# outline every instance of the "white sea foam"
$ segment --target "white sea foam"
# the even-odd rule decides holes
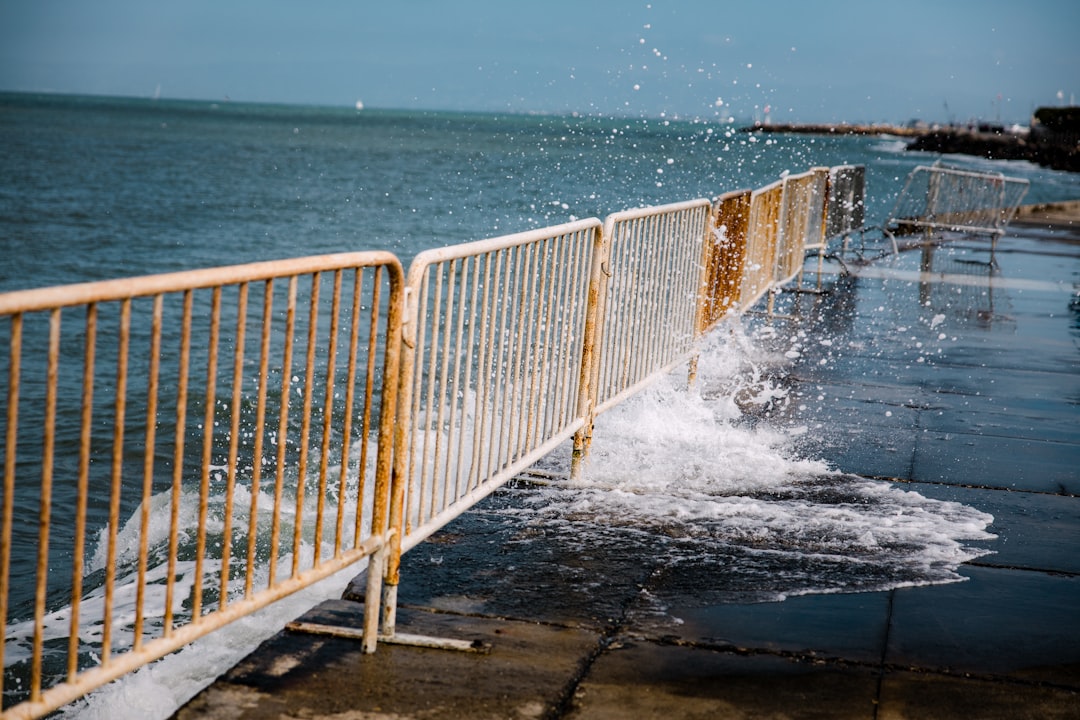
[[[255,649],[260,643],[280,630],[285,624],[324,600],[340,597],[343,588],[364,566],[358,564],[225,627],[148,666],[126,676],[62,710],[61,717],[83,720],[149,720],[169,717],[201,690]],[[283,566],[290,558],[283,558]]]
[[[810,593],[865,591],[962,580],[957,566],[990,551],[970,543],[994,538],[986,529],[993,517],[958,503],[934,500],[888,483],[837,472],[822,461],[798,456],[795,447],[809,445],[806,426],[781,427],[747,419],[787,401],[787,390],[770,378],[788,359],[763,353],[737,326],[717,335],[701,357],[697,385],[687,391],[684,378],[674,374],[599,419],[593,436],[593,453],[585,480],[555,484],[533,498],[531,522],[561,529],[567,542],[595,546],[632,532],[638,540],[643,532],[670,563],[723,567],[723,587],[701,589],[701,601],[770,600]]]

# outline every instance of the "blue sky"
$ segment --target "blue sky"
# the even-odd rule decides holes
[[[1073,0],[907,0],[889,3],[848,0],[718,2],[714,0],[548,0],[525,3],[514,0],[324,0],[312,4],[281,0],[93,0],[10,0],[0,3],[0,90],[202,99],[352,106],[359,98],[366,107],[698,117],[763,118],[766,106],[773,121],[902,122],[915,117],[935,121],[978,119],[1026,122],[1035,107],[1068,103],[1080,93],[1080,3]]]

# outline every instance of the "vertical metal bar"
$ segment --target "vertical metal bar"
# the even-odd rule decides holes
[[[163,297],[159,294],[154,297],[151,326],[150,360],[147,393],[146,425],[144,447],[143,480],[140,525],[140,543],[138,559],[138,578],[134,632],[133,651],[139,651],[142,646],[145,611],[145,596],[151,501],[153,492],[154,456],[156,441],[157,413],[160,366],[161,331],[163,308]],[[76,549],[76,558],[81,554],[81,550]]]
[[[469,260],[464,261],[463,271],[462,294],[464,298],[466,288],[472,285],[468,305],[462,300],[459,315],[458,338],[458,367],[464,344],[465,366],[463,374],[455,369],[455,384],[461,377],[461,431],[458,436],[458,445],[455,464],[455,500],[462,495],[462,476],[465,475],[465,486],[468,487],[471,464],[465,464],[465,441],[468,435],[465,431],[467,418],[468,392],[472,386],[474,396],[478,397],[482,380],[478,378],[476,385],[472,384],[473,361],[475,341],[477,307],[480,278],[480,257],[474,257],[472,261],[474,269],[471,283],[467,283]],[[474,448],[483,440],[478,428],[481,419],[474,413],[472,423],[470,449]],[[464,336],[464,321],[466,313],[471,317],[467,340]],[[469,452],[469,461],[475,453]],[[459,393],[455,390],[455,400]]]
[[[275,470],[274,504],[272,513],[271,546],[269,568],[268,587],[275,587],[276,568],[280,546],[280,521],[286,457],[288,441],[288,422],[291,386],[292,360],[294,341],[297,288],[298,278],[294,274],[289,279],[282,367],[282,374],[277,439],[277,448]]]
[[[196,622],[200,619],[202,612],[203,578],[207,528],[210,476],[210,472],[213,456],[213,444],[216,404],[216,389],[221,301],[221,286],[215,286],[212,291],[212,295],[206,376],[200,487],[193,596],[192,603],[192,622]]]
[[[565,295],[573,281],[569,264],[569,253],[577,233],[562,235],[556,239],[552,251],[553,271],[549,288],[548,303],[550,308],[545,340],[545,351],[541,366],[546,369],[542,390],[543,404],[541,411],[541,432],[544,437],[551,435],[561,427],[559,400],[561,390],[565,384],[565,359],[563,355],[571,350],[563,341],[562,329],[566,321]]]
[[[545,322],[544,341],[540,363],[542,375],[541,379],[538,430],[540,439],[549,436],[557,426],[557,414],[556,397],[564,376],[560,355],[562,348],[558,346],[561,339],[560,330],[564,319],[562,301],[567,282],[566,251],[572,241],[570,235],[565,234],[553,239],[550,250],[549,261],[551,265],[546,300],[547,309]]]
[[[395,344],[391,330],[395,325],[388,323],[387,356],[389,361],[391,350],[400,350],[400,366],[395,366],[398,379],[397,413],[389,412],[385,402],[380,419],[380,439],[383,431],[382,422],[390,413],[393,444],[390,486],[391,494],[388,517],[390,530],[393,534],[385,576],[386,585],[383,589],[381,623],[383,634],[391,636],[395,633],[396,613],[396,592],[399,578],[402,538],[408,533],[410,518],[406,500],[415,491],[413,486],[416,426],[418,415],[413,396],[420,389],[414,377],[419,361],[425,331],[422,318],[426,312],[427,271],[418,280],[410,269],[408,284],[403,293],[400,345]],[[372,533],[384,532],[385,528],[379,521],[378,511],[383,500],[377,477],[372,522]],[[378,578],[369,568],[368,579],[369,599],[373,595]],[[373,602],[365,602],[365,619],[370,618]],[[389,367],[384,382],[384,389],[390,385]],[[393,292],[389,310],[394,311]],[[421,287],[417,292],[416,284],[419,280]]]
[[[374,383],[378,338],[379,316],[381,301],[382,267],[378,265],[373,272],[367,355],[367,365],[365,374],[364,407],[360,436],[361,448],[359,462],[359,474],[357,486],[357,498],[358,508],[355,521],[354,546],[358,546],[361,541],[362,524],[364,517],[362,511],[366,496],[366,486],[368,455],[368,441],[371,425],[371,413],[374,397]],[[392,344],[396,352],[400,351],[397,347],[399,338],[387,338],[388,353]],[[358,283],[357,296],[361,295],[361,288]],[[381,531],[373,527],[372,533]],[[386,398],[382,397],[382,401],[385,407]]]
[[[303,526],[305,492],[309,449],[315,363],[315,354],[318,338],[318,313],[321,284],[321,272],[314,272],[312,276],[306,352],[306,368],[303,389],[303,407],[301,413],[301,433],[298,464],[295,506],[295,518],[293,530],[292,561],[292,577],[296,577],[300,570],[301,543]]]
[[[643,222],[643,235],[641,242],[644,259],[638,279],[640,286],[639,299],[642,314],[630,316],[635,321],[639,316],[642,322],[634,322],[634,330],[629,337],[627,366],[633,369],[626,374],[618,389],[621,392],[645,375],[646,369],[654,365],[660,336],[663,306],[656,286],[663,267],[666,254],[662,245],[672,241],[670,214],[653,215]]]
[[[443,339],[440,353],[441,361],[439,365],[438,382],[435,400],[438,408],[435,435],[435,456],[433,460],[432,487],[430,497],[429,519],[446,506],[450,461],[442,446],[450,447],[453,434],[453,414],[450,406],[452,402],[450,395],[450,370],[449,363],[451,354],[452,330],[451,320],[454,312],[457,295],[458,265],[457,260],[451,260],[446,270],[445,301],[446,307],[443,315],[434,319],[440,325]],[[441,494],[441,507],[438,499]],[[447,419],[448,409],[451,415]]]
[[[19,398],[23,315],[17,312],[11,316],[10,325],[8,379],[4,471],[4,490],[2,511],[2,530],[0,534],[0,637],[6,637],[10,582],[10,564],[14,501]],[[4,642],[0,642],[0,709],[3,709],[4,673]]]
[[[661,347],[673,340],[664,326],[668,309],[666,294],[660,290],[660,283],[667,283],[668,291],[673,280],[669,263],[672,253],[668,251],[677,238],[676,218],[670,212],[651,216],[648,221],[649,230],[642,239],[647,262],[643,265],[641,298],[643,323],[637,326],[637,331],[631,334],[630,359],[636,359],[632,371],[618,388],[621,392],[647,375],[652,368],[658,365],[657,359]]]
[[[511,385],[510,368],[512,360],[512,339],[515,333],[512,319],[517,317],[517,309],[515,304],[517,279],[520,271],[519,264],[520,248],[511,247],[499,252],[504,264],[499,311],[499,329],[492,339],[493,363],[492,381],[494,382],[495,398],[494,404],[496,429],[493,424],[489,446],[486,476],[502,463],[504,441],[508,434],[507,429],[510,421]]]
[[[454,285],[454,295],[457,301],[457,321],[453,333],[454,339],[453,370],[450,376],[450,390],[447,403],[450,411],[446,442],[447,454],[446,476],[443,489],[442,509],[444,509],[460,496],[460,458],[461,443],[466,431],[466,419],[464,409],[464,400],[459,404],[458,400],[459,394],[466,394],[469,384],[462,382],[461,373],[462,356],[464,349],[464,325],[466,312],[470,309],[466,301],[469,270],[469,262],[467,258],[462,260],[457,271],[454,275],[457,279]],[[446,321],[448,340],[450,335],[451,314],[448,309]],[[455,445],[455,429],[457,437],[457,452],[452,451]],[[453,499],[450,498],[451,485],[453,489]],[[471,347],[468,351],[471,356]]]
[[[563,320],[561,321],[559,343],[561,358],[562,380],[556,394],[556,402],[561,423],[565,425],[574,419],[577,371],[581,340],[584,327],[584,304],[583,294],[587,284],[588,277],[583,270],[586,266],[585,259],[588,255],[588,231],[583,230],[575,233],[567,249],[567,281],[562,291]]]
[[[638,246],[640,262],[635,268],[641,270],[634,273],[636,288],[635,298],[638,310],[627,317],[627,334],[623,370],[616,392],[621,392],[635,382],[643,366],[652,364],[655,353],[655,337],[660,309],[655,296],[654,287],[661,265],[661,248],[652,246],[652,239],[662,237],[668,241],[666,234],[668,220],[666,216],[654,214],[638,222]]]
[[[608,389],[608,395],[616,395],[629,384],[629,372],[635,358],[634,347],[636,332],[640,332],[642,323],[647,322],[648,315],[646,279],[651,260],[646,238],[657,222],[654,216],[630,221],[631,237],[625,248],[630,259],[622,263],[615,269],[629,286],[624,297],[628,297],[628,304],[618,303],[612,306],[621,330],[616,366],[612,366],[611,385]]]
[[[244,597],[250,598],[253,591],[258,521],[258,504],[262,472],[269,359],[272,322],[273,292],[273,279],[267,279],[264,284],[259,367],[257,385],[257,400],[252,459],[252,470]]]
[[[603,323],[602,306],[602,289],[604,285],[604,268],[609,235],[609,227],[606,222],[602,230],[593,230],[593,251],[585,307],[585,324],[582,341],[581,364],[576,402],[576,416],[583,420],[583,424],[573,437],[571,480],[580,480],[584,474],[591,442],[594,409],[596,402],[596,391],[592,384],[596,368],[596,338],[603,328],[599,326]]]
[[[435,445],[433,462],[436,463],[432,470],[431,502],[434,506],[434,479],[437,472],[437,459],[440,445],[441,425],[437,424],[432,431],[433,417],[437,418],[435,423],[440,423],[441,419],[434,410],[436,400],[435,390],[438,379],[437,365],[438,357],[440,322],[443,292],[443,268],[440,263],[434,267],[435,278],[434,305],[428,319],[430,323],[430,358],[426,378],[419,379],[426,384],[427,393],[423,421],[424,425],[422,453],[420,463],[418,508],[418,521],[422,524],[426,521],[425,502],[427,491],[427,471],[429,459],[428,451],[433,431],[435,435]],[[425,303],[421,308],[421,312],[425,312],[427,307]]]
[[[117,538],[120,521],[120,504],[123,476],[124,438],[126,407],[127,366],[130,334],[131,299],[124,299],[121,304],[120,333],[116,373],[116,389],[112,460],[108,534],[101,657],[101,664],[106,667],[110,661],[113,619],[112,614],[116,573]]]
[[[523,370],[522,395],[521,400],[522,430],[519,434],[518,449],[514,456],[515,460],[528,452],[533,435],[533,425],[535,418],[535,397],[538,369],[536,364],[542,329],[540,321],[542,306],[542,288],[547,279],[546,265],[541,262],[546,253],[547,245],[546,240],[529,244],[533,268],[529,275],[530,288],[527,297],[528,306],[524,340],[526,349],[521,362]]]
[[[193,310],[193,291],[189,289],[184,292],[181,328],[178,381],[176,400],[176,420],[173,463],[172,490],[170,510],[170,527],[165,609],[164,632],[165,638],[172,635],[172,627],[179,534],[179,515],[182,498],[182,488],[184,457],[184,441],[186,433],[186,416],[188,393],[192,314]]]
[[[381,581],[387,571],[387,556],[391,548],[385,545],[378,549],[369,557],[367,571],[365,599],[365,608],[362,633],[362,653],[371,654],[376,651],[379,637],[379,628],[380,612],[371,612],[371,608],[378,607],[380,600],[380,587]],[[394,615],[396,611],[396,584],[387,585],[388,589],[393,588],[391,596],[385,604],[388,615],[387,624],[384,630],[388,636],[394,636]]]
[[[631,220],[623,224],[622,236],[612,248],[611,270],[618,281],[617,294],[613,292],[611,302],[605,307],[612,309],[606,321],[612,323],[609,337],[610,346],[613,350],[609,356],[606,371],[606,382],[601,388],[600,397],[605,399],[617,393],[624,382],[630,357],[634,319],[640,311],[641,298],[640,271],[647,259],[644,255],[643,244],[641,240],[643,220]],[[601,345],[603,357],[609,346],[608,341]]]
[[[340,556],[344,523],[344,512],[346,504],[348,470],[355,396],[356,374],[363,271],[357,267],[353,272],[352,304],[350,318],[349,346],[347,359],[345,405],[343,410],[338,499],[334,538],[334,557]],[[354,548],[358,543],[360,521],[363,515],[363,494],[360,490],[361,484],[358,477],[357,505],[355,514],[357,530],[354,534]],[[361,465],[358,475],[362,478],[364,470]],[[361,454],[366,445],[362,437]]]
[[[224,609],[228,603],[231,555],[234,492],[237,472],[237,462],[240,433],[240,420],[242,399],[244,355],[245,350],[249,284],[243,281],[238,288],[236,325],[235,329],[229,446],[228,454],[224,512],[222,534],[219,601],[219,609]]]
[[[517,323],[515,327],[516,349],[513,365],[514,373],[512,388],[514,413],[510,436],[506,451],[506,456],[500,470],[521,455],[522,433],[525,417],[525,380],[522,376],[527,362],[529,349],[528,344],[531,338],[532,316],[533,267],[535,256],[535,244],[531,243],[521,249],[524,255],[524,266],[520,277],[521,281],[517,305]],[[522,309],[524,305],[525,319],[522,329]]]
[[[334,272],[332,289],[331,312],[326,365],[326,375],[317,495],[316,502],[316,517],[313,554],[313,566],[319,566],[321,559],[321,547],[323,535],[323,524],[332,423],[340,308],[342,273],[340,269]],[[338,501],[339,507],[344,501],[344,497],[339,495]]]
[[[67,669],[69,682],[73,680],[78,671],[79,623],[85,549],[85,534],[88,494],[92,423],[97,322],[97,303],[88,303],[86,311],[80,428],[79,458],[72,567],[71,615],[69,626],[68,661]]]
[[[477,378],[474,401],[474,432],[476,439],[473,444],[471,475],[467,479],[467,487],[481,482],[483,445],[478,439],[487,437],[488,432],[489,397],[492,390],[490,376],[492,353],[489,344],[491,340],[490,325],[493,314],[491,306],[492,296],[492,266],[496,256],[489,252],[477,258],[477,264],[483,261],[484,271],[481,283],[483,287],[483,295],[480,301],[480,335],[477,345]],[[480,274],[478,267],[477,277],[479,280]]]
[[[541,308],[539,315],[542,319],[538,324],[538,346],[536,354],[535,379],[536,395],[534,405],[534,432],[530,440],[530,446],[543,440],[549,428],[548,415],[550,408],[549,397],[553,376],[557,378],[559,374],[553,365],[552,353],[554,331],[552,325],[557,322],[556,314],[556,283],[560,279],[563,269],[557,264],[560,257],[560,252],[565,236],[559,236],[543,241],[543,280],[540,286],[539,300]]]
[[[58,308],[51,310],[46,388],[41,487],[39,502],[39,531],[34,612],[34,633],[31,675],[31,701],[40,701],[43,657],[45,603],[47,594],[48,555],[51,511],[57,388],[61,326],[61,310]]]
[[[403,525],[403,499],[406,482],[398,473],[400,466],[396,450],[404,445],[399,435],[407,430],[407,415],[409,407],[405,397],[399,405],[398,393],[409,387],[408,369],[401,364],[401,355],[408,352],[409,340],[405,326],[406,316],[414,329],[416,315],[406,306],[409,296],[404,287],[400,265],[387,265],[390,284],[390,295],[387,310],[387,330],[381,391],[382,403],[379,419],[372,526],[373,535],[381,534],[384,542],[377,552],[388,558],[385,566],[386,592],[389,599],[384,613],[380,614],[379,589],[371,584],[383,582],[384,573],[369,574],[370,593],[365,608],[365,651],[374,651],[377,620],[380,616],[388,621],[389,632],[393,633]],[[406,413],[406,422],[401,422],[399,411]],[[373,312],[378,310],[378,303],[373,303]]]
[[[419,472],[417,472],[417,449],[426,454],[427,442],[427,432],[420,432],[421,414],[421,404],[423,396],[423,370],[421,365],[426,349],[430,268],[425,268],[420,281],[420,289],[415,289],[414,282],[410,282],[411,291],[405,296],[409,306],[403,340],[402,375],[402,403],[408,405],[408,413],[403,412],[403,423],[409,423],[408,428],[402,427],[403,436],[407,441],[407,454],[395,450],[395,454],[408,461],[398,474],[405,480],[406,503],[403,508],[403,523],[401,531],[405,536],[411,533],[414,514],[412,509],[415,504],[418,509],[416,514],[419,522],[419,509],[423,499],[417,500],[417,493],[422,494],[420,475],[424,472],[424,457],[419,457]]]

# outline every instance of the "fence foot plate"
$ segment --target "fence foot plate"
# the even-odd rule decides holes
[[[391,636],[379,636],[379,642],[392,644],[467,652],[483,654],[488,654],[491,650],[491,644],[480,640],[470,641],[400,633],[396,633]]]
[[[483,654],[490,654],[491,644],[480,640],[470,641],[426,636],[402,633],[396,633],[392,635],[382,635],[377,639],[381,643],[450,650]],[[289,631],[363,641],[363,630],[358,628],[303,622],[290,622],[284,628]]]

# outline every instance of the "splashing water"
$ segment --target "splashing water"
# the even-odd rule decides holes
[[[821,461],[797,457],[794,445],[805,445],[805,427],[781,428],[753,420],[763,408],[785,402],[787,391],[773,378],[788,359],[762,351],[741,328],[716,333],[702,353],[697,381],[689,391],[678,373],[663,379],[628,403],[597,419],[590,466],[584,480],[560,482],[525,497],[527,522],[545,527],[543,542],[559,542],[599,556],[606,544],[633,544],[654,555],[659,553],[669,567],[694,567],[708,572],[713,587],[695,588],[696,600],[704,604],[729,601],[771,601],[802,594],[865,591],[959,581],[958,565],[991,552],[967,543],[994,538],[986,529],[993,517],[962,504],[935,500],[885,482],[837,472]]]

